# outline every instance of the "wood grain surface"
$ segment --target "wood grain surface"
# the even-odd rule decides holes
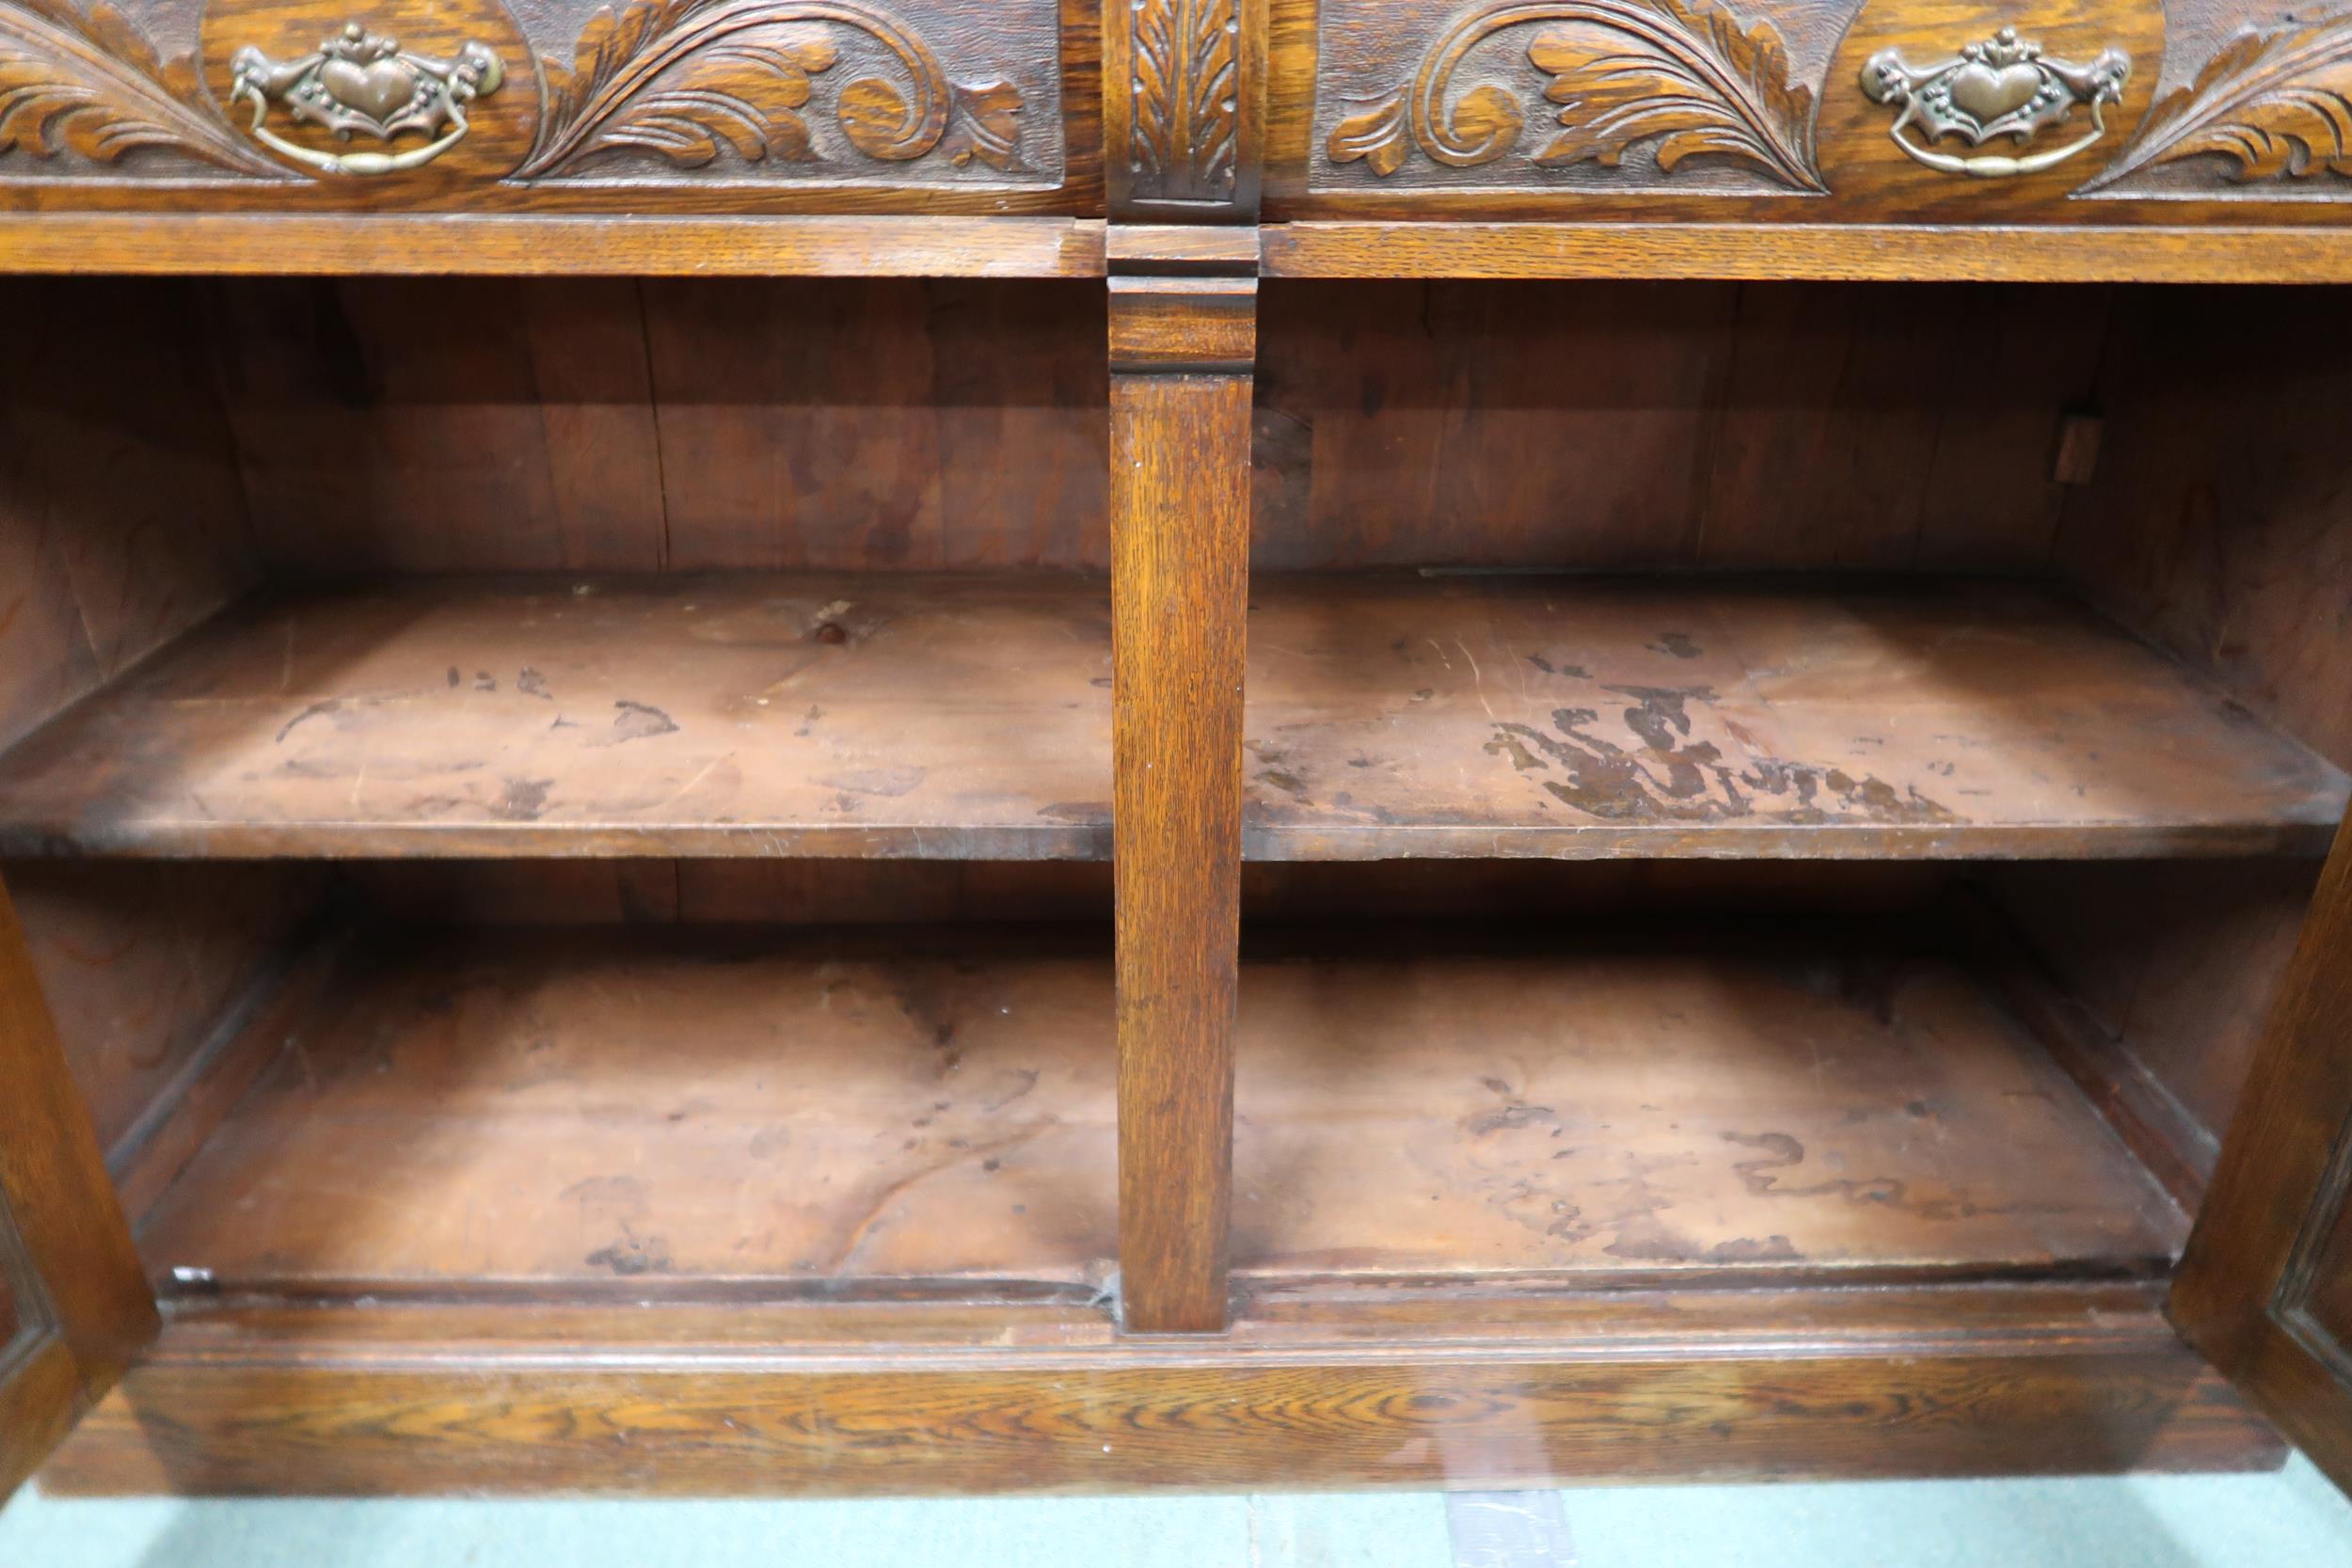
[[[2169,309],[2165,290],[2121,293],[2094,397],[2107,419],[2099,477],[2069,505],[2052,562],[2125,624],[2219,681],[2245,705],[2343,766],[2352,766],[2352,709],[2340,697],[2352,678],[2352,647],[2336,630],[2352,616],[2352,531],[2344,527],[2344,456],[2336,443],[2330,369],[2302,354],[2299,344],[2352,331],[2352,296],[2333,289],[2204,290]]]
[[[224,1020],[275,981],[279,957],[314,914],[326,882],[315,867],[229,863],[183,864],[55,859],[9,862],[2,868],[24,922],[30,955],[94,1128],[117,1175],[134,1147],[182,1093]]]
[[[1099,858],[1108,850],[1110,639],[1102,584],[1085,578],[750,577],[500,585],[448,581],[293,593],[243,607],[0,760],[0,846],[14,853],[644,856],[751,852],[960,859]],[[2343,806],[2344,776],[2087,612],[2027,587],[1453,577],[1260,579],[1251,618],[1245,850],[1251,859],[1645,855],[2076,858],[2314,851]]]
[[[890,279],[369,280],[216,283],[205,295],[257,546],[278,572],[347,576],[375,571],[485,571],[1108,567],[1104,289],[1084,282]]]
[[[42,1481],[51,1491],[369,1494],[580,1491],[679,1495],[1051,1492],[1266,1486],[1518,1486],[1677,1479],[1744,1480],[2259,1467],[2279,1462],[2278,1440],[2165,1326],[2144,1290],[2008,1287],[1974,1290],[1613,1294],[1534,1309],[1497,1299],[1466,1319],[1457,1301],[1390,1308],[1315,1300],[1278,1307],[1279,1321],[1243,1320],[1231,1342],[1107,1340],[1054,1308],[888,1307],[796,1331],[771,1310],[699,1315],[725,1336],[680,1349],[677,1309],[653,1308],[548,1323],[578,1348],[548,1342],[527,1311],[451,1318],[435,1308],[179,1314],[161,1350],[87,1424]]]
[[[1111,969],[1102,946],[1046,929],[995,942],[977,934],[637,930],[365,936],[309,1003],[260,1015],[277,1057],[147,1220],[146,1260],[230,1294],[691,1291],[697,1282],[752,1280],[771,1291],[1066,1288],[1083,1297],[1106,1279],[1112,1251]],[[1608,935],[1583,925],[1522,933],[1373,927],[1276,941],[1241,970],[1232,1231],[1235,1265],[1253,1279],[1480,1277],[1961,1278],[2160,1274],[2182,1238],[2184,1220],[2033,1040],[1953,965],[1847,922],[1793,929],[1782,923]]]
[[[120,275],[816,276],[1094,277],[1103,274],[1104,225],[1095,218],[926,215],[888,216],[520,216],[487,214],[368,214],[327,218],[225,213],[155,214],[0,213],[0,270],[26,274],[108,272]]]
[[[2045,573],[2069,490],[2052,473],[2051,433],[2096,389],[2110,293],[2004,286],[1899,287],[1719,283],[1276,279],[1265,284],[1252,563],[1260,570],[1477,565],[1564,569],[1858,569]],[[1966,363],[1969,374],[1923,375],[1925,364]],[[2175,293],[2173,310],[2219,308]]]
[[[2344,776],[2087,612],[2034,591],[1963,583],[1861,586],[1489,575],[1413,578],[1260,578],[1252,594],[1248,853],[1264,859],[1459,855],[2099,856],[2318,849],[2343,809]]]
[[[1108,850],[1110,659],[1107,594],[1098,578],[742,577],[423,583],[313,591],[261,600],[209,626],[173,657],[142,669],[111,700],[83,707],[13,753],[4,794],[22,814],[10,849],[147,849],[183,855],[805,853],[960,858],[1100,857]]]
[[[2352,941],[2352,816],[2330,854],[2266,1027],[2170,1298],[2170,1313],[2189,1341],[2246,1391],[2339,1486],[2352,1486],[2352,1062],[2342,1046],[2352,1022],[2352,976],[2344,960]]]
[[[2295,12],[2269,0],[2051,0],[2029,10],[1977,0],[1272,0],[1264,211],[1273,218],[1385,220],[1392,227],[1438,233],[1463,220],[1552,220],[1670,225],[1864,226],[1908,219],[1982,232],[2040,225],[2188,230],[2206,224],[2324,229],[2344,222],[2339,135],[2328,116],[2352,76],[2352,31],[2340,14]],[[1929,130],[1915,119],[1905,132],[1910,146],[1949,157],[1994,150],[2025,159],[2075,146],[2058,162],[1981,178],[1919,162],[1893,138],[1899,107],[1865,88],[1871,61],[1893,51],[1921,77],[2009,27],[2055,69],[2043,81],[2074,102],[2061,121],[1973,145],[1953,132],[1927,149]],[[2072,88],[2109,51],[2125,66],[2096,113]]]
[[[1737,221],[1392,222],[1330,219],[1270,224],[1263,232],[1266,277],[1895,280],[2201,283],[2328,283],[2352,280],[2352,258],[2339,236],[2324,229],[2265,229],[2234,222],[2187,229],[1774,222],[1756,217]]]
[[[1120,1116],[1120,1236],[1123,1323],[1137,1332],[1215,1332],[1226,1325],[1235,969],[1239,925],[1251,404],[1256,313],[1255,278],[1118,277],[1111,284],[1111,501],[1116,690],[1114,810]]]
[[[1495,930],[1323,931],[1243,967],[1235,1144],[1235,1268],[1247,1274],[1389,1275],[1545,1271],[1900,1272],[2164,1272],[2185,1223],[2036,1042],[1966,974],[1924,950],[1872,938],[1864,925],[1776,922],[1710,928],[1695,917],[1629,934],[1623,922]]]
[[[2174,1155],[2192,1171],[2199,1191],[2211,1172],[2310,903],[2321,863],[2295,860],[2121,861],[2098,865],[2038,862],[1986,868],[1994,895],[2037,951],[2038,964],[2056,979],[2066,1010],[2088,1027],[2077,1032],[2106,1061],[2115,1093],[2144,1104],[2144,1114],[2175,1127]]]
[[[40,1462],[74,1418],[107,1390],[157,1329],[157,1314],[86,1109],[79,1099],[13,904],[0,887],[0,1205],[10,1238],[0,1249],[0,1266],[11,1278],[11,1295],[38,1280],[42,1337],[0,1361],[0,1496],[6,1496]]]
[[[948,0],[751,0],[720,7],[671,0],[618,8],[588,0],[553,0],[515,10],[482,0],[384,0],[355,18],[347,7],[304,0],[224,0],[201,8],[141,2],[119,9],[75,0],[10,0],[0,8],[0,60],[19,96],[0,141],[0,204],[23,211],[611,213],[1101,213],[1099,30],[1089,0],[1005,0],[978,9]],[[468,105],[466,133],[417,168],[365,175],[323,174],[261,144],[235,87],[235,60],[248,48],[279,64],[301,61],[350,22],[443,59],[471,43],[499,60],[504,78]],[[279,102],[266,117],[270,132],[310,152],[415,152],[424,137],[378,135],[373,121],[331,129],[300,121]],[[269,249],[291,249],[299,240],[255,235]]]
[[[11,387],[0,404],[0,744],[6,743],[178,635],[253,584],[259,568],[197,288],[189,284],[92,278],[0,280],[0,311],[10,324]],[[100,341],[136,348],[140,373],[126,375],[116,350],[93,351]]]
[[[835,1293],[864,1281],[961,1281],[961,1289],[1064,1287],[1083,1300],[1107,1276],[1114,1250],[1111,1010],[1107,955],[1100,942],[1029,934],[1019,950],[936,934],[660,937],[641,930],[363,938],[304,1013],[258,1021],[279,1039],[275,1060],[146,1221],[143,1248],[155,1271],[203,1270],[219,1290],[603,1289],[623,1295],[738,1276]]]

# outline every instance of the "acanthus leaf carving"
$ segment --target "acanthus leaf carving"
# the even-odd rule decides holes
[[[526,180],[572,172],[580,162],[615,150],[651,151],[689,167],[708,164],[728,149],[746,160],[812,161],[820,157],[803,114],[813,95],[811,78],[833,70],[839,55],[818,31],[826,24],[848,27],[874,39],[896,59],[905,81],[867,75],[847,83],[836,99],[834,118],[851,149],[867,157],[893,163],[921,158],[943,148],[959,167],[977,158],[1002,170],[1022,170],[1015,121],[1021,95],[1007,83],[969,89],[951,83],[933,51],[911,27],[880,8],[849,0],[633,0],[621,9],[601,8],[582,28],[570,67],[547,59],[548,99],[535,143],[516,175]]]
[[[1416,148],[1438,164],[1468,168],[1500,160],[1519,142],[1526,119],[1515,95],[1489,82],[1452,99],[1453,79],[1470,54],[1500,32],[1536,24],[1555,24],[1530,42],[1528,62],[1550,80],[1545,90],[1563,130],[1530,160],[1547,167],[1587,161],[1613,167],[1635,146],[1653,143],[1659,168],[1669,175],[1691,156],[1718,155],[1752,165],[1780,184],[1811,194],[1827,191],[1815,161],[1812,90],[1792,81],[1784,42],[1768,22],[1745,25],[1729,8],[1698,0],[1518,0],[1484,8],[1460,19],[1431,45],[1410,87],[1338,122],[1326,145],[1334,163],[1362,161],[1379,177],[1396,173]]]
[[[1133,143],[1130,160],[1137,194],[1159,199],[1220,200],[1232,195],[1237,172],[1240,91],[1239,0],[1131,0]]]
[[[1580,25],[1544,32],[1530,44],[1530,61],[1553,78],[1544,96],[1562,106],[1557,118],[1564,131],[1534,158],[1538,164],[1554,165],[1588,160],[1613,166],[1636,144],[1654,141],[1658,166],[1668,174],[1689,156],[1712,153],[1748,160],[1798,188],[1820,188],[1811,146],[1812,97],[1809,87],[1790,85],[1786,51],[1777,34],[1762,22],[1744,31],[1727,8],[1686,9],[1672,0],[1653,0],[1665,24],[1646,33]]]
[[[1020,157],[1018,116],[1024,105],[1018,90],[1007,83],[997,82],[977,86],[955,85],[954,91],[960,115],[944,149],[956,166],[964,166],[976,160],[1006,173],[1027,173],[1029,166]]]
[[[1367,112],[1341,119],[1328,139],[1329,155],[1337,164],[1361,160],[1381,178],[1391,175],[1403,166],[1410,149],[1405,100],[1402,94],[1377,103]]]
[[[2214,54],[2190,85],[2175,89],[2153,106],[2116,162],[2082,187],[2080,194],[2090,194],[2153,166],[2202,155],[2218,155],[2235,163],[2233,178],[2240,182],[2288,177],[2299,179],[2325,172],[2352,177],[2352,11],[2315,22],[2285,24],[2266,31],[2249,26],[2237,31]]]
[[[804,162],[814,157],[808,127],[799,112],[812,97],[811,76],[831,68],[836,55],[822,39],[796,39],[779,29],[752,29],[707,48],[679,65],[660,87],[628,100],[604,124],[598,146],[636,148],[659,153],[684,167],[700,167],[716,161],[727,148],[748,163],[767,158]]]
[[[68,151],[94,162],[111,164],[138,150],[166,150],[240,175],[285,180],[287,171],[239,137],[215,109],[192,60],[183,56],[166,64],[142,29],[104,0],[84,14],[63,0],[8,0],[0,5],[0,154],[16,148],[45,159]]]

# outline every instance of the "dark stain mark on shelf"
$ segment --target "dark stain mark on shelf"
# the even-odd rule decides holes
[[[818,776],[816,783],[849,795],[894,799],[909,794],[921,785],[927,775],[926,769],[917,766],[898,766],[851,768]]]
[[[618,710],[612,725],[614,745],[677,732],[680,728],[664,710],[654,705],[623,699],[614,701],[614,708]]]
[[[1835,1196],[1848,1202],[1919,1208],[1906,1204],[1907,1185],[1899,1180],[1880,1177],[1864,1180],[1843,1178],[1799,1187],[1782,1186],[1776,1172],[1802,1164],[1806,1157],[1804,1144],[1789,1133],[1772,1132],[1752,1135],[1727,1132],[1722,1134],[1725,1142],[1761,1151],[1763,1158],[1734,1163],[1733,1169],[1751,1195],[1771,1197],[1804,1197]],[[1924,1209],[1949,1209],[1947,1205],[1931,1205]]]
[[[1761,814],[1783,822],[1812,824],[1853,817],[1878,824],[1920,824],[1957,820],[1952,813],[1914,787],[1902,791],[1872,775],[1857,777],[1842,768],[1761,756],[1735,768],[1712,740],[1693,740],[1692,706],[1710,707],[1719,700],[1713,688],[1611,685],[1600,689],[1631,702],[1620,711],[1624,724],[1643,745],[1630,749],[1593,731],[1601,717],[1595,707],[1561,707],[1550,715],[1554,734],[1518,721],[1497,721],[1483,749],[1522,773],[1562,771],[1565,778],[1539,780],[1545,791],[1564,803],[1602,820],[1619,822],[1708,822],[1756,816],[1759,798],[1770,798]]]
[[[665,1239],[660,1236],[639,1237],[625,1227],[622,1240],[590,1253],[585,1259],[586,1265],[609,1269],[616,1276],[630,1277],[668,1271],[673,1265]]]
[[[550,779],[510,779],[505,780],[503,792],[488,808],[492,816],[507,821],[536,821],[544,815],[554,781]]]

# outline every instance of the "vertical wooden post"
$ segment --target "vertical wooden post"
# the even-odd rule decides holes
[[[1114,725],[1121,1296],[1124,1326],[1136,1332],[1216,1332],[1226,1326],[1234,1017],[1239,913],[1243,697],[1257,282],[1253,277],[1114,277],[1111,281],[1111,519],[1113,533]]]

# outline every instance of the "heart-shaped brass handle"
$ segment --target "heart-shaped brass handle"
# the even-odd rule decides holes
[[[445,60],[404,51],[395,39],[373,34],[354,21],[312,54],[285,63],[272,60],[255,47],[241,48],[231,59],[231,98],[252,103],[251,135],[278,153],[326,174],[382,175],[418,168],[441,155],[468,134],[467,106],[498,89],[504,74],[497,57],[480,43],[467,42],[454,59]],[[282,103],[294,120],[323,126],[342,140],[362,133],[388,144],[405,133],[431,136],[429,144],[400,152],[367,150],[333,155],[299,146],[273,133],[264,123],[272,103]]]
[[[2118,49],[2105,49],[2089,66],[2045,58],[2036,43],[2021,41],[2015,28],[2003,28],[1992,39],[1968,45],[1957,56],[1926,66],[1912,66],[1895,48],[1878,52],[1864,67],[1861,86],[1872,101],[1899,107],[1889,135],[1909,156],[1933,169],[1981,178],[2003,178],[2036,173],[2083,150],[2104,135],[2104,106],[2120,102],[2130,74],[2130,59]],[[2076,107],[2088,105],[2091,128],[2064,145],[2024,155],[1986,154],[1963,155],[1934,150],[1932,143],[1955,136],[1974,149],[2000,136],[2013,136],[2021,149],[2042,131],[2068,121]],[[1925,135],[1924,144],[1903,135],[1913,126]]]

